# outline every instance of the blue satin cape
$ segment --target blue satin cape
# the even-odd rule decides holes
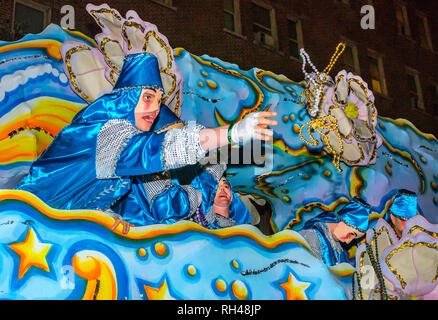
[[[114,90],[110,93],[102,96],[76,114],[71,123],[62,129],[49,146],[32,165],[28,174],[15,189],[29,191],[54,208],[63,209],[109,209],[117,200],[131,192],[141,195],[133,186],[137,176],[163,171],[163,165],[161,159],[161,151],[165,133],[159,133],[154,132],[166,125],[179,120],[165,105],[161,105],[161,110],[150,132],[142,132],[133,136],[125,146],[116,164],[115,174],[122,178],[114,179],[98,179],[96,173],[96,148],[98,135],[102,127],[111,119],[123,119],[129,121],[135,127],[135,115],[134,111],[143,88],[162,89],[157,60],[155,56],[148,54],[134,54],[126,57]],[[140,203],[145,201],[141,198],[137,198]]]
[[[125,146],[117,162],[115,174],[121,178],[113,179],[97,179],[95,164],[97,138],[100,130],[106,122],[112,119],[126,119],[135,127],[134,111],[143,88],[157,88],[162,90],[161,81],[157,75],[150,75],[157,64],[154,56],[144,54],[128,55],[125,61],[114,91],[99,98],[78,113],[69,125],[62,129],[50,145],[32,165],[29,173],[15,189],[29,191],[52,207],[59,209],[96,209],[105,210],[110,208],[134,224],[141,225],[156,223],[171,223],[187,217],[189,210],[188,195],[178,184],[161,193],[150,209],[140,176],[164,171],[161,156],[162,145],[165,133],[156,133],[161,129],[180,120],[163,104],[150,132],[142,132],[132,137]],[[212,205],[210,192],[218,186],[212,177],[202,176],[191,182],[203,193],[203,205],[206,210]],[[248,223],[250,219],[249,211],[243,203],[234,195],[230,217],[241,223]],[[204,175],[209,175],[206,171]]]
[[[218,185],[217,180],[207,171],[202,169],[198,164],[194,166],[189,166],[172,171],[172,180],[175,184],[162,192],[155,198],[150,208],[147,201],[139,202],[138,197],[146,199],[146,195],[141,182],[139,178],[134,178],[132,185],[132,191],[115,204],[114,210],[120,213],[124,219],[136,225],[149,225],[158,223],[167,224],[171,224],[183,219],[187,219],[190,214],[190,205],[187,192],[180,185],[180,179],[185,180],[191,180],[190,185],[202,193],[202,200],[200,208],[202,212],[207,213],[212,207]],[[233,198],[230,207],[229,217],[235,220],[237,224],[247,224],[251,222],[252,218],[248,208],[240,199],[236,193],[232,192]],[[214,230],[220,228],[215,222],[207,227]]]

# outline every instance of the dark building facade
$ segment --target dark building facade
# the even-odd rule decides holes
[[[298,49],[304,47],[317,67],[322,70],[326,67],[338,43],[342,41],[347,44],[346,50],[332,71],[332,77],[344,67],[361,76],[374,91],[379,114],[386,117],[407,119],[424,132],[438,136],[438,78],[438,1],[433,0],[132,0],[107,0],[108,5],[116,9],[123,15],[130,9],[135,9],[142,19],[156,24],[161,33],[165,34],[173,47],[182,47],[197,55],[207,54],[238,65],[243,69],[256,67],[284,75],[297,82],[303,79]],[[0,13],[0,40],[16,39],[29,32],[39,32],[49,23],[60,24],[67,4],[74,9],[75,29],[93,37],[99,31],[97,25],[84,8],[89,1],[45,0],[1,0]]]

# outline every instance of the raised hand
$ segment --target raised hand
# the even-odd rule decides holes
[[[242,120],[233,125],[230,130],[230,134],[232,142],[235,143],[244,142],[253,138],[265,141],[269,139],[273,136],[273,130],[269,129],[268,130],[268,126],[275,126],[279,123],[274,120],[268,118],[274,117],[278,114],[275,112],[260,112],[256,113],[252,113],[247,116]]]

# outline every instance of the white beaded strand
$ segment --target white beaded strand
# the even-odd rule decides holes
[[[312,83],[313,87],[314,85],[316,89],[316,95],[314,104],[309,108],[309,112],[312,117],[314,117],[317,115],[319,103],[320,103],[320,99],[322,88],[323,87],[322,82],[320,78],[318,76],[319,72],[312,62],[309,56],[303,47],[300,50],[300,57],[301,55],[303,61],[302,68],[303,74],[305,75],[305,79]],[[305,69],[306,69],[306,64],[308,63],[314,72],[314,75],[310,74],[307,73]],[[320,83],[317,83],[314,79],[318,77],[318,81],[321,81]]]

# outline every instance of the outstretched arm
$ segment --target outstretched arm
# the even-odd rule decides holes
[[[186,126],[181,128],[174,128],[160,134],[149,132],[138,132],[132,135],[126,143],[120,153],[115,153],[111,150],[107,150],[117,156],[115,168],[111,167],[112,161],[107,161],[109,169],[113,168],[112,173],[115,176],[124,176],[141,175],[173,169],[189,165],[195,164],[201,160],[207,152],[228,144],[233,143],[245,142],[253,138],[263,140],[268,140],[273,134],[272,130],[267,128],[268,125],[276,125],[277,121],[266,118],[275,116],[276,112],[260,112],[251,114],[235,124],[231,127],[225,126],[214,128],[205,128],[199,124],[190,123]]]
[[[229,125],[213,128],[205,128],[200,131],[200,143],[203,149],[207,152],[228,144],[231,143],[235,143],[244,142],[253,138],[266,141],[273,136],[273,131],[267,128],[268,124],[273,126],[277,125],[277,121],[267,118],[276,116],[276,112],[261,112],[257,113],[253,113],[248,116],[231,127]]]

